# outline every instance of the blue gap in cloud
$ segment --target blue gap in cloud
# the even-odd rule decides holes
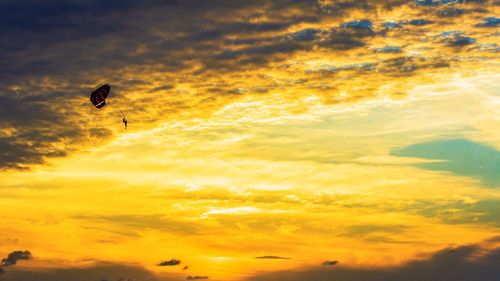
[[[438,140],[415,144],[401,148],[393,149],[390,154],[403,157],[412,157],[439,160],[444,160],[430,163],[417,164],[420,168],[436,171],[448,171],[458,175],[475,177],[479,178],[484,185],[490,186],[500,187],[500,152],[493,147],[465,139],[452,139],[450,140]]]

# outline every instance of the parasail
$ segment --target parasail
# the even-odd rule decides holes
[[[109,94],[110,90],[110,86],[106,84],[104,84],[90,94],[90,100],[95,107],[99,109],[105,106],[106,104],[105,100]]]

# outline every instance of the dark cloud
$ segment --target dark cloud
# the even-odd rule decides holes
[[[332,266],[338,264],[338,261],[334,260],[330,260],[332,261],[327,261],[323,262],[322,266],[323,265],[324,266]]]
[[[414,19],[403,23],[411,25],[420,26],[431,24],[433,23],[432,21],[424,19]]]
[[[377,71],[382,74],[389,76],[407,76],[412,75],[418,71],[424,69],[428,70],[438,68],[445,68],[450,66],[450,63],[448,61],[438,58],[430,58],[407,56],[398,56],[390,59],[382,60],[377,66]]]
[[[180,260],[174,259],[170,259],[172,260],[163,261],[156,265],[159,266],[175,266],[180,264],[181,262]]]
[[[81,114],[87,99],[87,89],[70,89],[73,85],[94,84],[98,80],[109,81],[119,89],[144,86],[145,81],[121,78],[122,69],[146,66],[167,74],[190,67],[192,61],[204,62],[206,66],[221,49],[217,41],[234,34],[257,34],[283,30],[294,24],[315,21],[314,15],[302,14],[287,16],[285,10],[312,6],[286,1],[239,3],[232,1],[214,1],[209,5],[203,1],[122,1],[106,0],[82,1],[76,0],[43,2],[28,0],[20,2],[7,0],[0,3],[0,44],[2,48],[0,55],[0,108],[0,130],[5,129],[14,133],[7,135],[0,134],[0,169],[23,169],[32,164],[41,164],[48,157],[63,156],[77,148],[76,144],[101,143],[95,139],[111,137],[111,133],[104,128],[86,129],[89,120]],[[246,51],[246,61],[258,60],[265,56],[291,51],[298,46],[277,45],[273,46],[253,46]],[[274,19],[263,22],[250,22],[243,16],[247,11],[263,7],[274,9]],[[160,86],[148,91],[152,93],[170,89],[170,86]],[[65,86],[58,89],[47,85],[47,81]],[[22,93],[19,97],[12,88],[20,88]],[[283,8],[284,14],[276,13]],[[36,96],[38,100],[27,100]],[[300,35],[297,40],[305,39]],[[138,49],[146,50],[138,53]]]
[[[9,266],[14,265],[20,260],[27,260],[31,259],[32,256],[30,251],[14,251],[14,252],[9,253],[7,257],[2,259],[1,261],[3,266]]]
[[[289,1],[255,1],[251,3],[235,3],[231,1],[216,1],[208,5],[202,1],[143,1],[139,2],[127,1],[110,4],[106,1],[85,2],[81,1],[59,1],[48,3],[41,3],[37,1],[25,1],[21,4],[13,1],[8,1],[4,5],[0,19],[4,23],[5,43],[12,51],[1,57],[0,64],[7,74],[12,75],[4,78],[11,80],[15,79],[14,74],[32,74],[55,75],[66,78],[69,72],[73,77],[92,76],[96,73],[107,76],[113,74],[101,72],[106,69],[119,69],[126,66],[163,64],[167,67],[177,66],[171,70],[178,70],[187,66],[183,61],[191,59],[203,60],[207,54],[212,53],[220,47],[214,42],[233,34],[246,34],[279,31],[297,23],[314,21],[314,17],[306,15],[285,16],[287,10],[307,6]],[[276,15],[276,20],[256,23],[247,21],[244,17],[233,18],[229,15],[245,14],[249,10],[256,9],[263,6],[278,9],[283,9],[282,13]],[[148,51],[138,56],[135,50],[142,46]],[[20,30],[24,36],[11,36]],[[44,53],[34,51],[44,48]]]
[[[271,256],[264,256],[254,257],[257,259],[290,259],[292,258],[278,256],[274,256],[270,255]]]
[[[304,29],[288,35],[288,38],[292,39],[290,40],[305,41],[313,41],[317,39],[318,39],[318,34],[323,30],[319,29],[309,28],[308,29]]]
[[[87,92],[92,90],[79,85],[94,85],[105,81],[115,86],[114,97],[120,97],[123,111],[150,113],[153,121],[189,108],[203,107],[207,111],[214,104],[219,107],[226,95],[242,87],[225,82],[226,86],[205,88],[202,84],[211,79],[232,80],[224,75],[250,75],[248,70],[255,70],[289,58],[296,53],[319,50],[331,53],[359,52],[353,55],[362,56],[367,47],[373,51],[372,42],[385,36],[401,37],[409,43],[424,40],[418,26],[441,21],[435,14],[448,20],[466,13],[472,13],[480,7],[483,14],[491,6],[489,1],[469,1],[335,0],[315,1],[275,0],[237,1],[169,0],[121,1],[113,0],[71,1],[0,0],[0,70],[0,169],[27,169],[30,165],[44,163],[49,157],[61,157],[89,145],[97,145],[113,137],[108,125],[89,118]],[[446,57],[435,64],[397,57],[392,61],[376,62],[382,75],[397,77],[414,75],[418,69],[449,66],[451,58]],[[378,24],[380,12],[406,6],[417,7],[416,19],[406,19]],[[199,95],[184,102],[177,100],[179,96],[162,95],[179,84],[189,84],[191,89],[206,90],[207,95]],[[455,48],[475,43],[475,35],[450,38],[447,44]],[[128,76],[153,72],[164,79],[153,84],[145,79]],[[378,49],[384,56],[404,52],[393,45]],[[266,85],[239,94],[265,93],[278,86]],[[494,27],[498,25],[498,18],[489,17],[477,27]],[[147,98],[129,98],[128,92],[149,93]],[[337,21],[334,27],[323,25],[333,19]],[[153,103],[157,106],[154,111],[149,108]],[[351,18],[355,13],[359,18]]]
[[[83,117],[72,108],[78,100],[69,98],[66,94],[55,91],[51,93],[43,93],[20,97],[15,95],[0,95],[0,170],[7,169],[26,169],[29,165],[44,163],[46,157],[62,157],[75,148],[76,144],[96,143],[111,136],[110,131],[97,125],[93,128],[85,128],[81,126],[81,120],[77,121],[74,117]]]
[[[364,19],[362,20],[357,20],[344,23],[337,27],[330,30],[325,30],[313,28],[309,28],[281,36],[254,38],[235,40],[230,43],[238,45],[244,44],[249,46],[235,50],[229,49],[218,54],[215,58],[217,60],[239,59],[238,63],[249,62],[260,64],[267,62],[269,58],[281,54],[288,54],[301,50],[303,51],[312,49],[316,45],[327,47],[332,49],[345,50],[360,47],[365,45],[361,38],[375,35],[372,22],[369,20]],[[247,59],[240,59],[245,56]],[[266,57],[265,61],[262,57]]]
[[[317,1],[320,5],[320,9],[324,12],[330,15],[342,15],[349,12],[353,10],[369,10],[375,8],[375,1],[357,0],[342,0],[340,1]],[[397,1],[385,1],[389,7],[390,5],[399,2]]]
[[[400,55],[392,58],[385,59],[375,63],[368,62],[364,63],[350,64],[340,66],[332,65],[323,65],[317,72],[324,73],[335,73],[351,71],[356,73],[359,75],[377,73],[385,76],[396,77],[410,76],[422,71],[430,71],[441,68],[450,67],[449,62],[438,57],[430,58]],[[395,52],[387,52],[390,53],[397,53]],[[376,52],[380,50],[375,49]]]
[[[448,39],[448,44],[452,46],[462,46],[474,44],[476,41],[476,39],[470,37],[462,36],[456,36],[449,40]]]
[[[366,19],[362,19],[364,20],[357,20],[349,22],[342,24],[342,27],[356,29],[372,30],[373,26],[373,24],[370,20]]]
[[[489,18],[485,18],[483,23],[480,23],[475,26],[479,27],[496,27],[500,25],[500,18],[494,17],[487,17]]]
[[[247,278],[248,281],[279,281],[283,280],[292,281],[304,281],[308,280],[325,281],[329,280],[348,281],[363,281],[367,280],[376,281],[406,281],[439,280],[470,281],[468,280],[489,281],[499,280],[500,276],[500,267],[497,266],[500,259],[500,248],[488,251],[477,245],[469,245],[460,247],[444,249],[434,254],[429,258],[425,260],[414,261],[397,267],[384,268],[370,267],[365,268],[336,266],[334,267],[321,267],[290,271],[284,271],[264,273]]]
[[[438,35],[437,37],[441,38],[441,42],[445,43],[451,46],[454,46],[459,47],[473,44],[477,41],[475,39],[470,37],[464,36],[463,37],[462,32],[458,31],[447,31],[449,32],[444,32]]]
[[[232,50],[226,51],[217,56],[216,59],[222,60],[227,59],[231,59],[246,58],[245,62],[258,62],[262,63],[266,56],[290,53],[304,48],[304,46],[296,43],[290,42],[276,42],[278,43],[261,46],[254,47],[250,47],[234,51]]]
[[[173,85],[162,85],[164,86],[159,86],[154,88],[148,91],[151,93],[152,93],[164,90],[171,90],[175,88]]]
[[[174,274],[166,274],[158,275],[141,267],[134,265],[128,265],[108,263],[99,263],[93,266],[77,268],[60,268],[39,270],[33,269],[27,269],[13,268],[1,277],[3,281],[66,281],[70,280],[75,281],[92,281],[107,280],[112,281],[116,280],[157,281],[177,281],[186,279],[183,276]]]
[[[363,38],[376,36],[376,34],[373,30],[371,21],[367,20],[357,20],[342,24],[341,27],[333,28],[328,35],[325,40],[320,43],[322,46],[338,50],[346,50],[361,47],[367,45],[363,40]]]
[[[466,10],[460,8],[448,7],[444,9],[442,9],[437,11],[436,14],[439,17],[454,17],[461,16],[466,13]]]

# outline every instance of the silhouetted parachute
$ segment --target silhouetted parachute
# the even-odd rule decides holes
[[[95,107],[97,108],[101,108],[105,106],[106,104],[105,100],[109,94],[110,90],[110,86],[106,84],[104,84],[90,94],[90,100]]]

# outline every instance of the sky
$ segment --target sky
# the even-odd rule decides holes
[[[500,276],[500,147],[500,2],[495,0],[301,0],[266,0],[244,1],[218,0],[66,0],[0,0],[0,225],[0,281],[132,281],[215,280],[227,281],[390,280],[498,280]],[[104,108],[98,110],[90,103],[89,94],[105,82],[112,87]],[[124,116],[130,121],[126,131],[121,120]]]

